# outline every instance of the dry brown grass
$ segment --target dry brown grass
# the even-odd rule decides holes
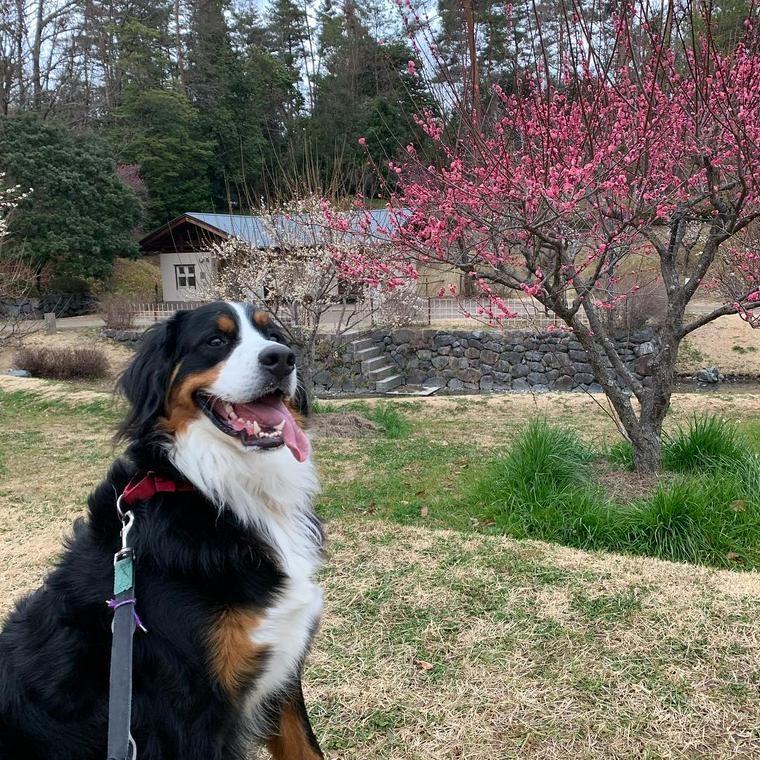
[[[636,558],[582,552],[536,542],[408,527],[347,517],[329,524],[330,552],[323,576],[327,603],[324,622],[306,671],[307,697],[316,727],[331,760],[501,760],[505,758],[758,758],[760,698],[760,574],[734,573]],[[102,477],[112,457],[107,419],[83,406],[71,408],[65,385],[5,379],[0,388],[37,387],[45,394],[30,413],[16,416],[13,430],[5,430],[0,495],[0,617],[6,613],[16,597],[41,583],[73,518],[83,512],[87,492]],[[608,430],[608,424],[583,397],[492,397],[482,403],[450,398],[418,402],[411,410],[427,423],[428,435],[456,437],[464,429],[494,426],[502,439],[539,404],[555,416],[588,414],[593,430]],[[348,468],[354,440],[325,439],[315,444],[345,453]],[[742,397],[740,410],[760,412],[760,397]],[[677,398],[676,415],[689,414],[696,398]],[[91,393],[74,404],[101,403],[105,396]],[[327,479],[340,477],[338,466],[322,474]]]
[[[112,389],[116,378],[123,370],[134,355],[133,351],[125,346],[99,336],[95,328],[84,330],[63,330],[53,335],[48,335],[43,332],[36,332],[24,337],[22,345],[35,348],[54,348],[73,349],[85,347],[97,348],[104,353],[111,368],[103,380],[83,381],[77,384],[82,388],[107,391]],[[14,359],[19,347],[12,349],[0,350],[0,372],[15,366]]]
[[[760,376],[760,331],[752,328],[738,316],[725,316],[701,328],[686,338],[687,348],[680,350],[678,368],[682,372],[691,372],[705,366],[716,366],[725,374],[736,374]]]
[[[328,604],[324,626],[307,672],[308,694],[333,758],[424,758],[428,760],[506,758],[754,757],[757,749],[757,679],[760,672],[760,629],[754,616],[760,596],[760,576],[746,574],[738,591],[735,575],[648,560],[589,554],[531,542],[522,542],[376,524],[331,525],[334,549],[325,575]],[[421,669],[419,661],[432,663],[433,670]]]

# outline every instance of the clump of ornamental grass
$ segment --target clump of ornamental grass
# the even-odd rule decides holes
[[[735,426],[729,422],[714,416],[695,417],[690,420],[687,428],[679,427],[675,433],[664,435],[662,450],[662,469],[674,472],[698,472],[728,466],[745,458],[747,450],[747,442],[743,440]],[[633,448],[629,441],[621,440],[612,445],[605,453],[609,463],[619,469],[632,471],[635,469]]]
[[[686,428],[679,428],[675,434],[666,435],[663,447],[663,468],[679,472],[696,472],[713,469],[739,461],[746,456],[746,443],[741,438],[735,426],[726,421],[714,416],[695,417],[690,420]]]
[[[589,464],[592,455],[575,433],[540,420],[532,422],[517,438],[509,452],[487,464],[469,496],[499,531],[517,538],[534,538],[589,550],[602,550],[645,555],[670,560],[741,569],[760,567],[760,457],[745,452],[736,431],[716,422],[705,424],[696,419],[688,430],[673,437],[667,445],[676,447],[668,463],[684,470],[678,478],[660,481],[652,494],[625,505],[613,501],[593,479]],[[613,447],[612,461],[619,466],[632,464],[628,446]]]
[[[600,535],[609,529],[608,506],[599,490],[589,486],[591,454],[574,432],[557,427],[540,419],[532,421],[516,439],[510,452],[490,463],[475,486],[473,497],[484,506],[487,518],[494,521],[498,529],[516,537],[532,537],[573,545],[585,545],[602,541]]]

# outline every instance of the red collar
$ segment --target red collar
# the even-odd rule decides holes
[[[152,472],[148,472],[142,479],[136,482],[134,479],[125,487],[120,500],[127,505],[146,500],[160,492],[186,492],[195,490],[193,484],[187,481],[179,482],[159,476]]]

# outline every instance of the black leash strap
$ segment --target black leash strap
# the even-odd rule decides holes
[[[121,538],[121,548],[114,556],[114,598],[107,603],[113,611],[111,660],[110,667],[107,760],[137,760],[137,748],[131,736],[132,672],[133,638],[135,627],[139,626],[144,629],[135,611],[135,591],[134,552],[128,541],[128,534],[134,522],[134,512],[122,513],[120,506],[121,496],[117,502],[117,510],[122,521]]]

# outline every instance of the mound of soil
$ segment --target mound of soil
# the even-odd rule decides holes
[[[610,470],[607,461],[600,461],[592,468],[596,480],[606,491],[613,500],[623,504],[632,502],[638,499],[650,496],[656,489],[661,480],[670,478],[669,473],[652,473],[644,474],[623,470]]]
[[[356,438],[374,435],[380,430],[380,426],[356,413],[331,412],[313,415],[309,421],[309,431],[317,437],[350,438]]]

